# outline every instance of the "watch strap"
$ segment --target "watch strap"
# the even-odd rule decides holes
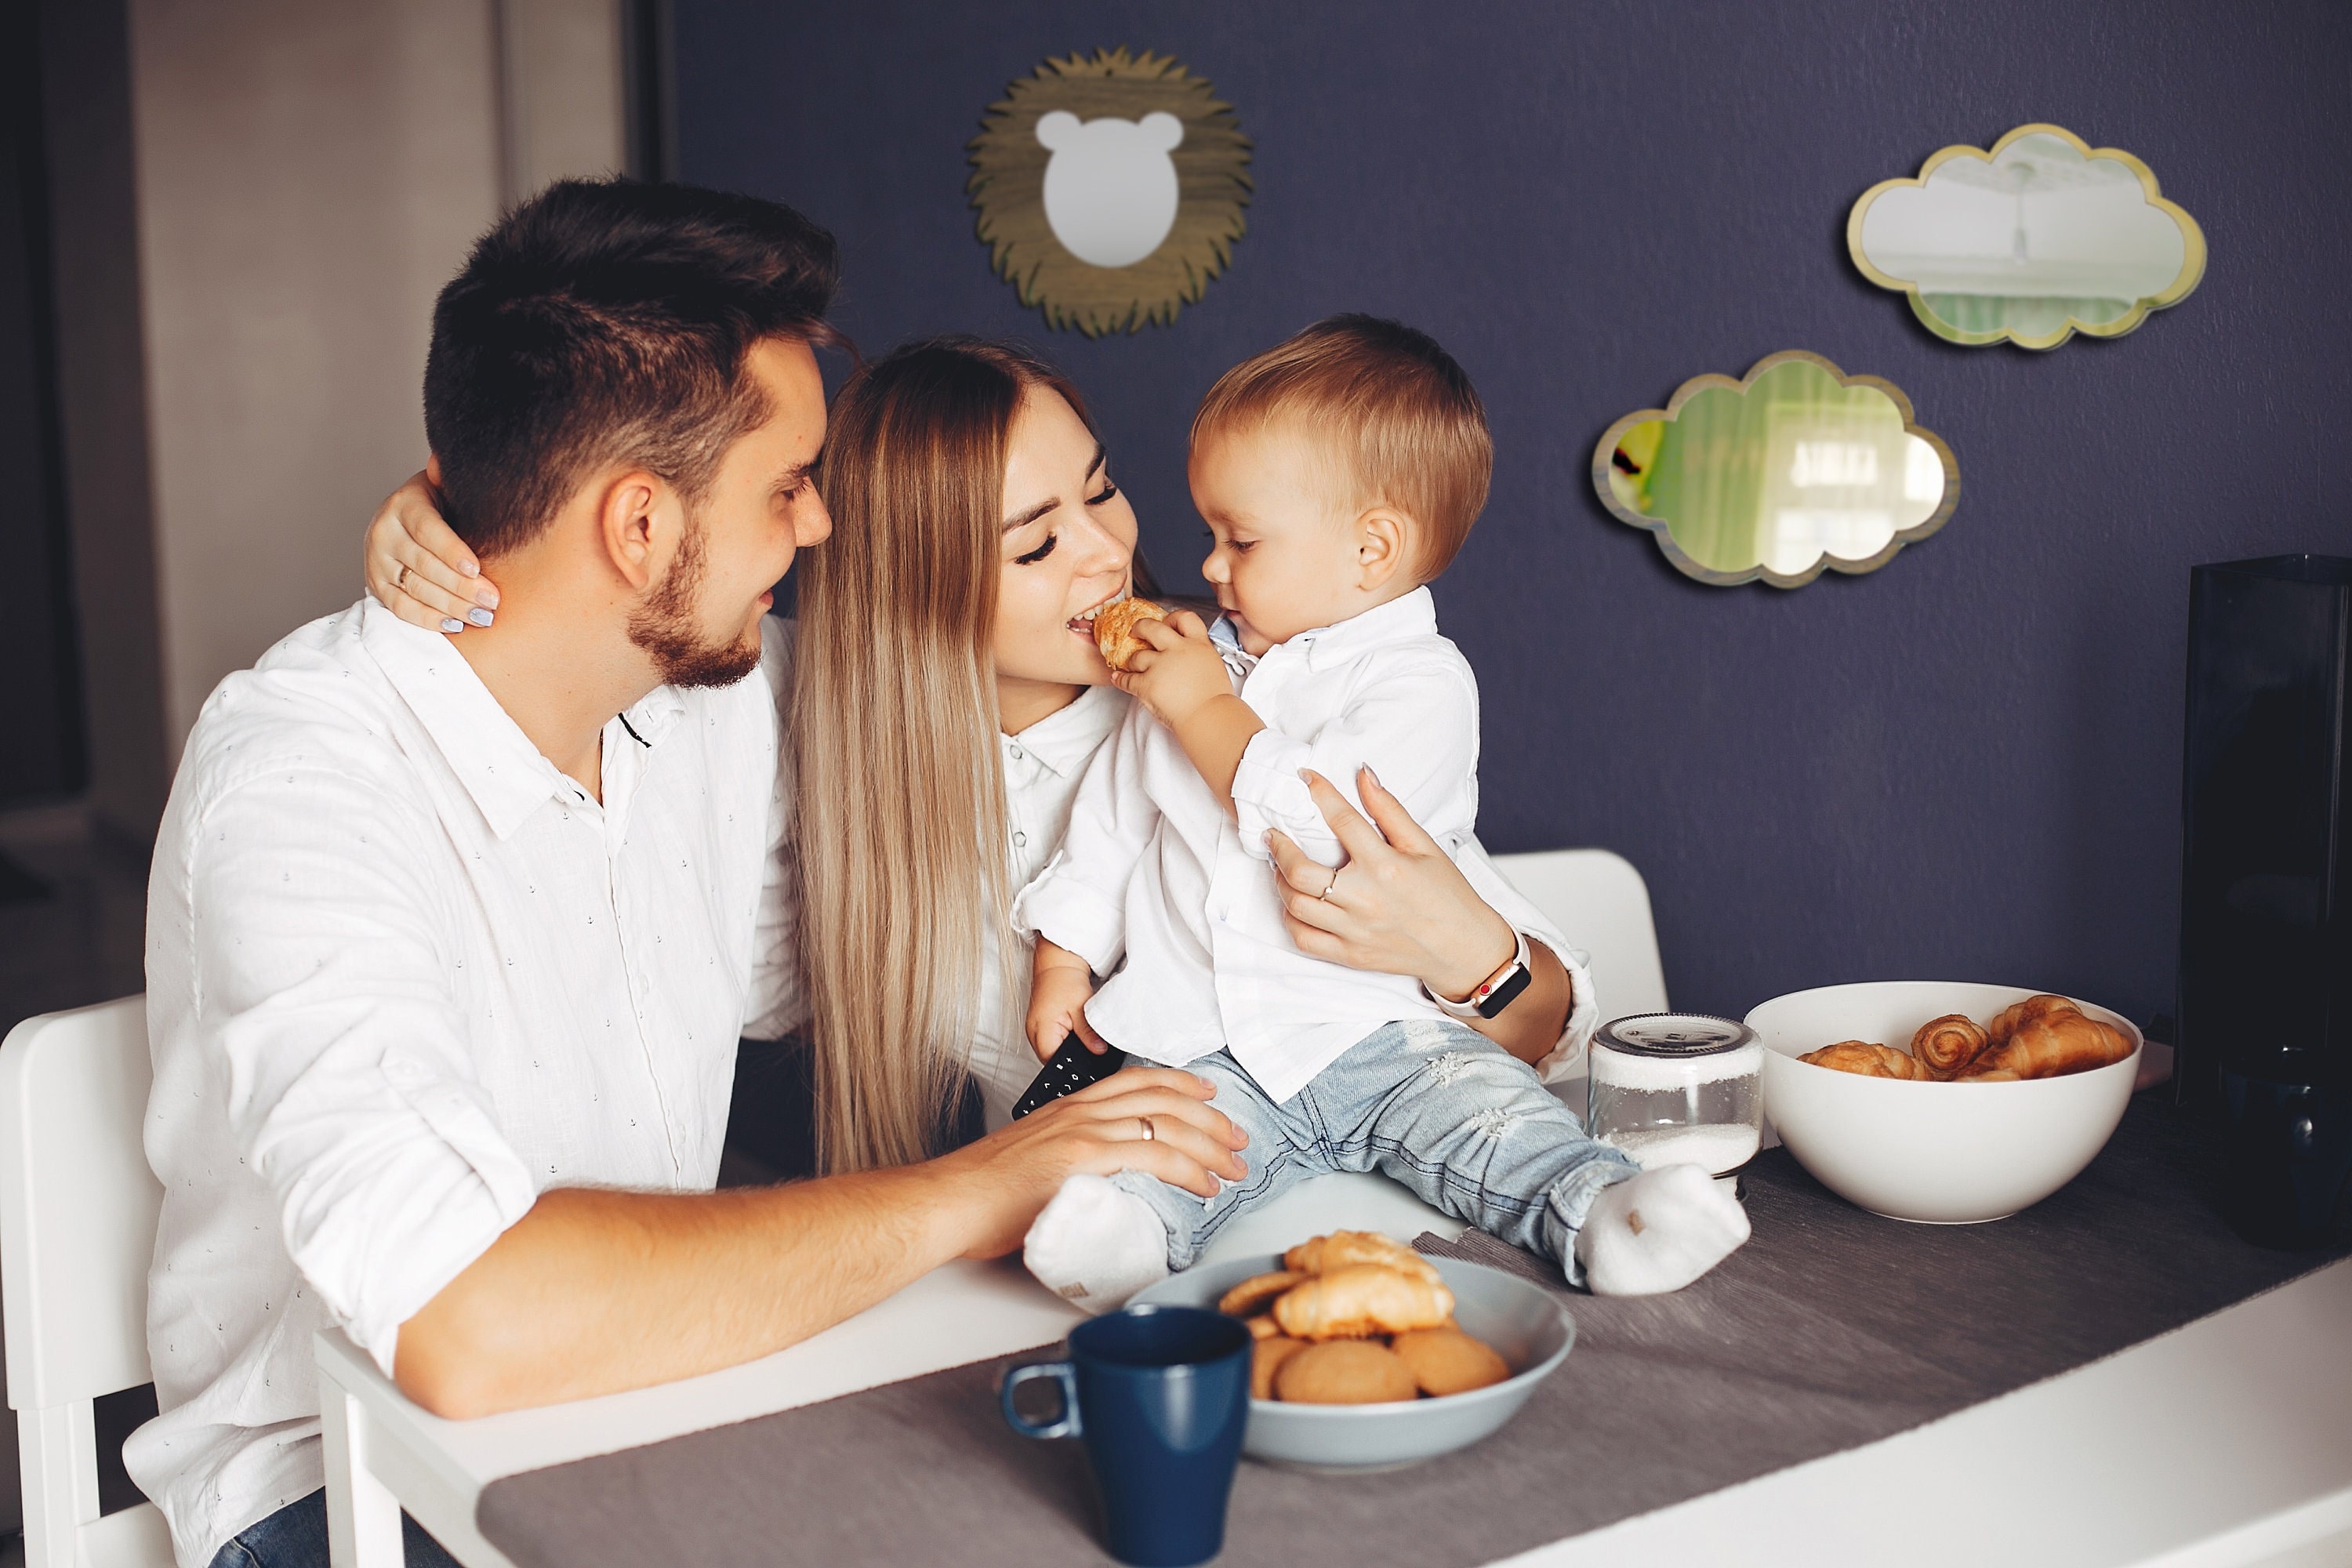
[[[1517,944],[1513,956],[1461,1002],[1451,1001],[1423,986],[1424,995],[1447,1016],[1465,1021],[1476,1018],[1491,1020],[1501,1014],[1531,983],[1529,945],[1526,933],[1514,931]]]

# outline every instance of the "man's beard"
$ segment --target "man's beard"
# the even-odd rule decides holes
[[[631,617],[626,630],[631,641],[650,655],[664,683],[683,689],[730,686],[751,674],[758,666],[762,653],[759,637],[752,634],[720,642],[707,639],[695,620],[695,604],[704,574],[704,529],[690,517],[678,555],[666,579]]]

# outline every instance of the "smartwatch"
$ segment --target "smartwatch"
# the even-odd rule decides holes
[[[1491,1020],[1502,1014],[1531,984],[1530,954],[1526,933],[1514,931],[1517,946],[1512,957],[1469,994],[1463,1002],[1452,1002],[1423,986],[1423,994],[1445,1015],[1462,1020],[1479,1018]]]

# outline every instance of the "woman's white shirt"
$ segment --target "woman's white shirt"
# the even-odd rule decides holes
[[[1008,888],[1016,892],[1041,872],[1065,839],[1078,784],[1097,749],[1118,727],[1132,700],[1114,687],[1087,687],[1074,702],[1016,734],[998,736],[1006,799]],[[1026,1040],[1024,1026],[1030,983],[1031,944],[1019,938],[1009,973],[993,949],[984,962],[981,1003],[967,1066],[981,1088],[990,1129],[1003,1124],[1042,1066]]]

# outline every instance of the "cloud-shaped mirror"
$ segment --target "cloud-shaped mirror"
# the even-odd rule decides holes
[[[1912,405],[1900,390],[1880,377],[1849,376],[1822,356],[1792,351],[1769,355],[1738,382],[1719,374],[1698,375],[1677,389],[1664,410],[1641,410],[1614,422],[1595,447],[1591,472],[1601,503],[1621,521],[1654,531],[1662,551],[1681,571],[1705,583],[1727,585],[1759,580],[1787,589],[1809,584],[1825,568],[1851,574],[1875,570],[1904,546],[1939,529],[1958,505],[1959,480],[1956,462],[1943,440],[1914,423]]]
[[[2181,207],[2161,196],[2156,176],[2137,158],[2116,148],[2091,149],[2081,138],[2055,125],[2030,124],[2012,130],[1988,151],[1969,146],[1948,146],[1927,159],[1917,177],[1885,180],[1864,194],[1850,214],[1847,242],[1855,265],[1874,284],[1906,293],[1915,314],[1933,333],[1957,344],[1979,345],[2007,340],[2035,350],[2056,347],[2076,331],[2103,338],[2132,331],[2151,310],[2177,303],[2197,287],[2207,253],[2201,229]]]

